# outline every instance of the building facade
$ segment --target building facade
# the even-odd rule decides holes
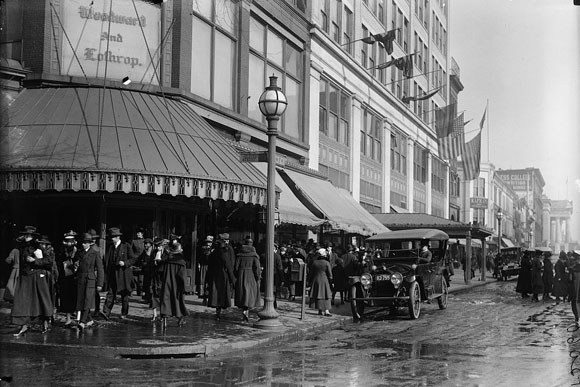
[[[450,176],[448,163],[439,157],[434,125],[434,109],[450,104],[449,75],[451,63],[448,47],[448,1],[382,1],[316,0],[311,2],[312,14],[310,70],[309,143],[308,166],[327,175],[335,185],[348,190],[369,212],[416,212],[448,217],[450,204],[449,194]],[[405,76],[396,66],[385,66],[391,59],[404,57],[413,54],[412,77]],[[374,41],[372,37],[389,31],[397,31],[392,54],[388,53],[382,42]],[[405,102],[407,97],[424,95],[436,89],[440,89],[433,97],[423,100]]]
[[[523,201],[527,205],[528,213],[525,222],[525,228],[528,238],[530,246],[548,246],[548,240],[543,239],[544,235],[543,230],[543,205],[542,200],[545,183],[541,171],[537,168],[530,168],[520,169],[508,169],[510,170],[498,169],[496,172],[502,179],[517,195],[519,200]]]

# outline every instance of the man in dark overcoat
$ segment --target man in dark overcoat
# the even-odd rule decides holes
[[[77,299],[76,310],[81,311],[79,326],[81,330],[94,324],[89,310],[95,307],[95,292],[101,291],[104,280],[104,273],[102,260],[99,251],[92,248],[94,243],[92,234],[84,233],[81,239],[81,244],[82,248],[77,251],[75,259],[78,263],[78,268],[76,272],[77,280]]]
[[[109,235],[111,239],[111,243],[107,246],[104,263],[107,282],[108,284],[108,290],[101,316],[108,320],[117,295],[121,296],[121,319],[127,318],[129,307],[129,297],[132,291],[132,287],[133,275],[131,267],[135,261],[129,244],[121,241],[122,232],[118,228],[114,227],[109,230]]]

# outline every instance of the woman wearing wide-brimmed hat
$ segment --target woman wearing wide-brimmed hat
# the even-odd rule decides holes
[[[558,260],[554,266],[554,285],[552,295],[556,298],[556,302],[560,301],[561,296],[565,302],[568,295],[568,291],[569,275],[567,268],[567,262],[568,258],[566,253],[562,250],[559,255]]]
[[[19,337],[23,335],[27,332],[29,323],[39,318],[43,325],[42,332],[48,331],[48,323],[53,313],[53,304],[51,294],[52,268],[54,260],[52,256],[44,256],[38,244],[38,234],[35,227],[27,225],[21,233],[22,237],[18,247],[19,253],[19,276],[15,286],[14,303],[11,314],[12,323],[16,325],[20,325],[20,331],[13,336]]]
[[[156,322],[159,318],[158,313],[161,304],[160,297],[163,279],[163,274],[164,266],[162,262],[162,257],[169,240],[157,237],[153,239],[154,252],[153,250],[153,261],[151,264],[151,271],[150,292],[151,296],[149,305],[153,312],[152,322]]]
[[[321,248],[317,251],[315,259],[310,270],[310,275],[312,284],[310,294],[310,302],[314,301],[315,307],[318,311],[319,315],[331,316],[330,312],[332,292],[330,284],[333,278],[331,265],[327,260],[327,249]]]
[[[185,321],[185,316],[189,314],[184,301],[186,274],[186,263],[183,257],[183,250],[179,241],[180,237],[175,234],[171,234],[169,244],[162,255],[162,281],[160,293],[160,310],[163,328],[167,326],[167,317],[178,317],[178,326],[184,325]]]

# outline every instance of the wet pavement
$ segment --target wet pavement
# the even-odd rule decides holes
[[[234,307],[223,312],[221,321],[215,321],[214,316],[215,310],[202,305],[202,300],[195,295],[186,295],[186,304],[190,313],[184,327],[178,327],[176,319],[168,319],[167,329],[161,329],[161,323],[151,323],[152,311],[136,295],[131,299],[128,319],[123,320],[119,319],[120,305],[115,304],[110,320],[96,319],[93,327],[81,330],[64,326],[64,316],[57,315],[55,323],[47,333],[42,334],[39,326],[34,327],[23,337],[14,338],[12,334],[18,331],[18,327],[10,324],[10,305],[5,303],[0,306],[0,342],[3,348],[21,349],[25,347],[41,351],[58,351],[65,348],[69,353],[87,354],[108,357],[187,357],[210,356],[241,350],[289,339],[297,338],[306,334],[336,327],[352,320],[350,306],[334,307],[332,317],[319,316],[316,310],[305,307],[304,320],[301,319],[302,306],[300,297],[292,302],[278,300],[278,310],[281,327],[276,331],[257,329],[254,325],[259,319],[257,315],[261,308],[251,310],[249,323],[243,321],[241,311]],[[485,284],[475,280],[469,285],[453,283],[449,291],[452,292]],[[462,278],[460,270],[454,278]]]
[[[233,307],[219,323],[213,320],[213,310],[202,305],[195,296],[188,296],[188,307],[191,312],[184,327],[179,328],[173,319],[165,332],[149,321],[150,312],[142,303],[131,303],[130,320],[100,321],[96,328],[82,332],[56,325],[48,334],[33,332],[15,340],[8,331],[16,328],[1,324],[0,376],[9,375],[15,377],[11,385],[106,386],[223,386],[443,386],[569,386],[579,382],[570,371],[580,374],[580,360],[576,360],[580,350],[580,331],[576,330],[569,304],[551,301],[533,303],[514,292],[516,281],[498,282],[490,278],[485,287],[479,280],[472,281],[472,287],[452,285],[448,309],[440,310],[436,304],[423,304],[420,319],[410,320],[405,309],[400,309],[395,317],[382,309],[369,314],[363,324],[352,323],[349,305],[334,307],[332,317],[322,317],[308,309],[304,321],[300,320],[300,302],[279,302],[280,319],[284,328],[278,332],[268,332],[252,327],[258,316],[253,311],[250,324],[242,322],[241,313]]]

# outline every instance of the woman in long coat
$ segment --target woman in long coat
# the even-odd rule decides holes
[[[527,249],[523,253],[521,259],[521,266],[520,271],[517,282],[516,288],[516,292],[521,293],[523,298],[529,297],[529,293],[532,293],[531,269],[532,267],[532,258],[535,250]]]
[[[551,261],[551,252],[547,253],[544,253],[543,266],[544,268],[542,276],[543,284],[543,300],[552,299],[550,295],[553,291],[554,276],[553,265]]]
[[[544,286],[542,276],[543,271],[543,267],[542,252],[538,251],[533,259],[532,264],[531,274],[532,288],[532,301],[535,302],[539,301],[538,294],[543,294],[544,290]]]
[[[556,301],[559,302],[561,296],[565,302],[568,295],[568,283],[569,275],[567,269],[567,256],[565,252],[561,251],[559,255],[559,259],[554,266],[555,275],[554,276],[554,285],[552,293],[553,296],[556,297]]]
[[[331,292],[330,282],[333,279],[332,274],[332,270],[330,264],[326,259],[327,254],[327,250],[322,248],[318,250],[317,255],[311,266],[310,273],[312,281],[310,296],[310,300],[314,302],[319,315],[331,316],[329,310],[331,306],[332,290]]]
[[[208,298],[208,306],[216,308],[216,314],[215,318],[219,321],[221,317],[221,310],[226,309],[231,306],[231,300],[232,296],[231,291],[232,284],[235,284],[234,268],[230,258],[230,252],[225,240],[221,239],[216,242],[218,247],[209,255],[207,277],[209,291]]]
[[[104,279],[104,272],[102,260],[98,251],[91,247],[94,243],[93,236],[88,233],[84,233],[82,239],[82,247],[76,254],[75,258],[78,263],[78,267],[76,272],[77,282],[76,310],[81,312],[79,327],[83,329],[94,324],[90,312],[95,306],[95,293],[102,290]]]
[[[246,240],[246,244],[241,246],[236,257],[235,271],[237,280],[235,286],[235,305],[242,309],[243,317],[244,321],[249,321],[249,309],[255,306],[259,296],[258,287],[261,271],[259,257],[255,249],[251,244],[251,240]]]
[[[165,328],[167,324],[167,316],[178,317],[178,326],[183,326],[185,322],[184,318],[189,314],[185,304],[184,296],[185,292],[186,270],[186,263],[183,257],[183,250],[179,241],[180,237],[172,234],[170,238],[171,242],[162,255],[162,282],[160,294],[160,311],[162,318],[162,326]]]
[[[28,329],[28,324],[35,319],[39,319],[43,323],[42,333],[48,332],[48,323],[53,313],[53,304],[51,294],[52,269],[54,260],[52,256],[44,256],[38,246],[36,228],[32,226],[26,226],[23,232],[23,238],[18,247],[20,260],[19,267],[19,276],[15,287],[13,308],[11,313],[12,323],[21,326],[19,332],[13,335],[19,337],[25,334]]]
[[[63,246],[60,251],[56,256],[56,261],[58,272],[58,280],[56,284],[56,290],[57,312],[65,314],[66,319],[65,326],[69,326],[72,322],[71,317],[76,311],[76,301],[77,287],[75,273],[76,269],[75,262],[75,257],[78,250],[76,246],[77,243],[75,237],[78,235],[72,230],[64,234]]]
[[[162,262],[162,256],[169,242],[167,239],[156,237],[153,242],[154,248],[153,254],[154,256],[153,261],[150,266],[150,274],[151,278],[150,283],[150,292],[151,296],[149,306],[153,312],[153,316],[151,321],[155,323],[158,319],[158,310],[160,307],[161,302],[160,297],[163,279],[163,274],[164,266]]]

